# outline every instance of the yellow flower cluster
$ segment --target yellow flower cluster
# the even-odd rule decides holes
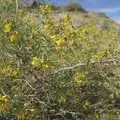
[[[5,112],[9,112],[10,108],[10,101],[9,97],[5,95],[6,96],[0,96],[0,113],[4,112],[5,114]]]
[[[4,26],[4,32],[8,33],[11,32],[12,28],[12,23],[10,21],[8,24],[7,22]]]
[[[8,96],[0,96],[0,102],[8,102]]]
[[[65,104],[66,102],[66,98],[64,96],[60,96],[59,101],[58,99],[59,104]]]
[[[8,22],[10,23],[6,23],[4,26],[4,32],[6,33],[10,33],[10,41],[12,42],[16,42],[18,40],[19,34],[18,32],[13,30],[13,26],[12,22]]]
[[[14,69],[14,67],[7,65],[2,65],[4,66],[0,65],[0,76],[9,77],[17,77],[19,74],[19,69]]]
[[[59,47],[60,47],[63,42],[63,40],[61,39],[57,40],[56,41],[56,46]]]
[[[19,34],[16,30],[15,33],[14,31],[10,37],[10,41],[12,42],[16,42],[17,38],[18,40]]]
[[[42,62],[39,58],[35,57],[33,57],[32,60],[32,65],[35,66],[39,66]]]
[[[42,13],[49,14],[51,14],[52,10],[52,7],[51,6],[46,4],[47,5],[41,5],[40,7],[40,11],[41,9]]]
[[[74,80],[75,84],[79,86],[84,85],[84,84],[86,81],[86,77],[83,73],[79,72],[76,72],[74,76]]]
[[[33,57],[32,59],[32,63],[31,64],[36,67],[42,66],[41,67],[45,70],[47,70],[49,68],[49,64],[44,61],[44,60],[37,57]]]
[[[71,23],[71,19],[69,15],[67,13],[64,17],[64,24],[66,25],[70,25]]]

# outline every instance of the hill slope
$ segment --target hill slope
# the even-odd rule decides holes
[[[114,114],[118,118],[120,114],[119,112],[120,106],[120,90],[119,92],[120,84],[120,59],[119,55],[120,51],[119,29],[119,25],[115,23],[110,19],[102,14],[93,13],[91,12],[58,10],[54,11],[49,5],[41,5],[40,8],[26,8],[16,9],[13,1],[8,4],[4,0],[0,6],[1,13],[0,20],[0,89],[0,113],[2,113],[0,119],[29,119],[33,120],[58,119],[64,120],[65,119],[73,120],[82,119],[91,120],[102,119],[102,115],[107,118]]]

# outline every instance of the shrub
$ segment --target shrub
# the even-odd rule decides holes
[[[71,2],[67,4],[64,8],[65,10],[70,11],[76,11],[87,12],[80,4],[76,3],[73,3]]]
[[[5,16],[0,18],[0,89],[0,113],[2,117],[1,119],[4,119],[10,116],[19,120],[40,120],[58,118],[63,118],[67,119],[70,115],[74,119],[89,119],[89,116],[93,116],[93,118],[97,119],[99,114],[102,111],[108,111],[109,107],[116,110],[119,106],[119,91],[118,83],[120,78],[119,75],[119,66],[117,66],[117,61],[115,60],[117,56],[119,51],[118,47],[119,43],[118,38],[117,28],[113,27],[104,31],[98,28],[94,19],[91,20],[87,23],[80,26],[76,28],[72,25],[71,19],[69,13],[65,15],[63,21],[55,24],[53,19],[51,6],[47,5],[41,5],[40,10],[37,14],[41,20],[37,20],[35,13],[20,9],[18,9],[17,13],[12,11],[10,15],[7,11],[6,13],[7,15],[5,20]]]

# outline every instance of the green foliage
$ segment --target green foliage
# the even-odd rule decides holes
[[[1,16],[0,21],[0,91],[0,113],[3,118],[10,116],[19,120],[37,120],[44,119],[63,118],[68,119],[68,118],[77,120],[78,119],[99,119],[100,113],[104,112],[108,113],[112,111],[114,113],[118,115],[119,107],[120,94],[119,89],[119,81],[120,77],[119,62],[119,28],[114,24],[108,21],[107,27],[105,26],[107,20],[103,20],[99,21],[96,19],[90,18],[87,22],[83,22],[79,27],[75,27],[73,23],[69,13],[67,13],[61,21],[56,24],[53,18],[54,11],[51,5],[41,5],[37,13],[33,11],[31,12],[22,9],[18,9],[16,14],[16,11],[10,11],[6,12],[6,16]],[[14,5],[14,1],[10,3],[6,4],[7,8],[12,4]],[[89,116],[93,116],[93,118],[89,118]]]

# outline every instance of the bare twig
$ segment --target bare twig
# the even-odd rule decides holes
[[[97,61],[96,61],[89,63],[89,65],[97,64],[110,65],[120,66],[120,61],[116,60],[113,59],[113,60]],[[79,67],[83,67],[88,64],[79,63],[76,64],[72,66],[64,67],[54,71],[52,74],[56,74],[60,72],[71,70],[72,70]]]
[[[24,79],[24,80],[29,87],[33,90],[36,90],[28,81]]]

